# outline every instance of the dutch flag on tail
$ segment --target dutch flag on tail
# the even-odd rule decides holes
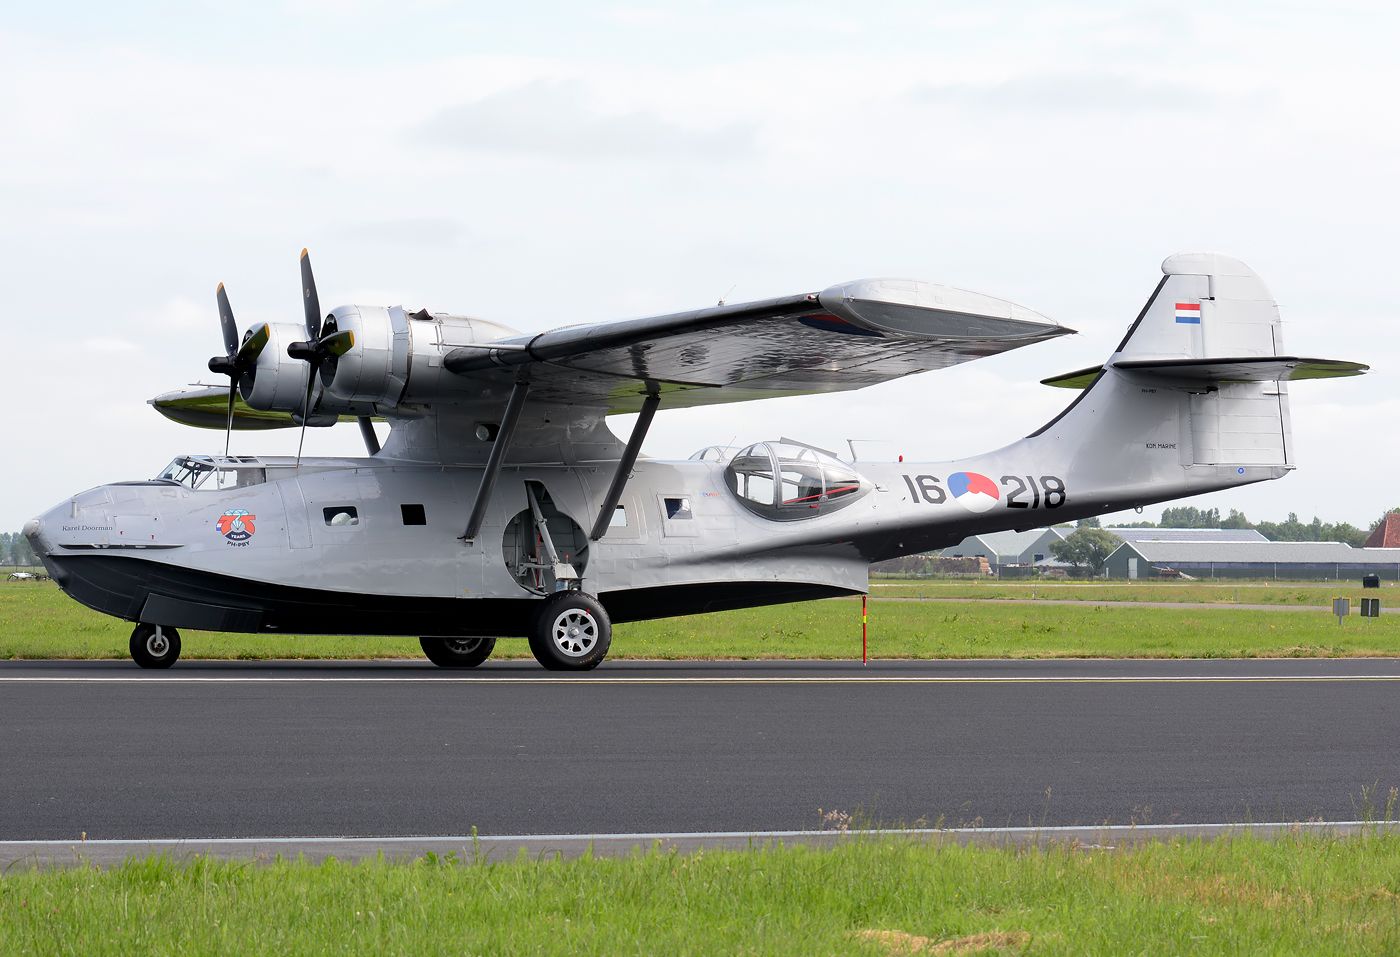
[[[1199,302],[1193,303],[1176,302],[1175,307],[1175,322],[1182,324],[1201,324],[1201,306]]]

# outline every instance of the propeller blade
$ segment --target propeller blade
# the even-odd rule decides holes
[[[227,412],[225,456],[227,457],[230,453],[231,441],[231,434],[234,414],[236,398],[238,394],[238,377],[231,377],[230,383],[229,398]]]
[[[309,418],[310,404],[317,376],[317,362],[313,359],[308,361],[308,372],[307,385],[302,408],[302,421],[299,435],[298,448],[296,458],[296,463],[298,467],[302,453],[307,424]]]
[[[301,253],[300,264],[303,291],[305,322],[309,340],[319,339],[322,317],[308,250],[304,248]]]
[[[236,357],[240,366],[244,368],[250,368],[267,345],[270,335],[268,323],[264,323],[249,332],[245,337],[242,344],[237,350]]]
[[[219,316],[225,347],[226,355],[233,356],[239,349],[239,337],[237,327],[223,283],[219,283],[216,292]]]
[[[354,335],[352,330],[345,330],[323,338],[318,344],[320,352],[327,356],[338,358],[348,352],[354,346]]]

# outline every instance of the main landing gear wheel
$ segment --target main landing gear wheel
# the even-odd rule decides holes
[[[611,642],[611,622],[601,604],[593,597],[577,591],[565,591],[544,599],[529,636],[530,649],[539,663],[549,670],[588,670],[597,666],[605,657]]]
[[[420,637],[420,644],[427,658],[436,665],[447,668],[464,668],[475,667],[486,661],[493,651],[496,643],[496,637]]]
[[[136,664],[144,668],[160,669],[171,667],[179,657],[181,649],[181,643],[178,631],[172,627],[141,623],[134,628],[130,639],[129,648],[131,656]]]

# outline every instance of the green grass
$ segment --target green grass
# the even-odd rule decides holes
[[[1129,850],[1097,851],[1066,845],[1020,850],[885,840],[857,841],[829,850],[782,848],[684,855],[653,853],[618,859],[534,860],[482,863],[438,857],[407,863],[174,863],[162,858],[136,860],[115,868],[11,869],[0,876],[0,952],[11,954],[783,954],[1013,953],[1036,954],[1328,954],[1395,953],[1400,946],[1400,838],[1371,836],[1351,839],[1298,837],[1266,842],[1243,838],[1146,844]]]
[[[1329,615],[1326,589],[1319,589],[1318,614],[1125,607],[961,604],[879,601],[888,589],[879,589],[871,604],[870,645],[874,657],[1238,657],[1400,655],[1400,616],[1365,621],[1354,615],[1344,626]],[[613,658],[850,658],[859,656],[859,602],[832,600],[621,625],[615,629]],[[49,583],[0,584],[0,658],[125,658],[131,625],[84,609]],[[422,657],[416,638],[237,635],[189,632],[183,636],[185,657],[235,659],[289,658]],[[497,657],[529,658],[524,640],[500,641]]]
[[[1004,582],[992,580],[874,581],[872,589],[873,596],[998,599],[1043,599],[1088,601],[1165,602],[1330,606],[1332,597],[1350,597],[1355,608],[1361,597],[1379,597],[1386,606],[1400,594],[1394,583],[1387,583],[1379,590],[1362,589],[1355,581],[1278,583],[1268,582],[1209,583],[1205,582]]]

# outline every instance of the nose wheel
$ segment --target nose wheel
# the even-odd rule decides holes
[[[611,642],[611,622],[602,605],[593,597],[578,591],[558,592],[542,602],[529,637],[530,648],[539,663],[549,670],[588,670],[597,666],[605,657]]]
[[[178,631],[173,627],[140,623],[133,630],[129,645],[130,654],[134,662],[144,668],[160,669],[171,667],[179,657],[181,649],[181,643]]]
[[[496,642],[496,637],[420,637],[420,644],[427,658],[438,666],[448,668],[464,668],[475,667],[486,661],[494,649]]]

